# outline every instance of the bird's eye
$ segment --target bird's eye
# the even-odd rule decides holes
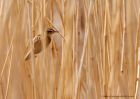
[[[50,33],[54,32],[54,30],[52,29],[48,29],[47,32]]]

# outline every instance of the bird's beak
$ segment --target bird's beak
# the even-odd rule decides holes
[[[57,33],[60,31],[56,30],[53,32]]]

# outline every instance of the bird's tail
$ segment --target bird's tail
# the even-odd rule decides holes
[[[29,60],[31,57],[31,50],[29,51],[28,52],[25,56],[25,58],[24,56],[25,61]],[[33,56],[36,58],[36,55]]]
[[[28,52],[25,56],[24,58],[25,60],[29,60],[31,57],[31,50],[29,51]]]

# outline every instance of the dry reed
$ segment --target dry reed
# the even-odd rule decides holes
[[[140,98],[139,75],[140,63],[139,57],[140,39],[140,10],[139,6],[140,2],[139,0],[68,0],[0,0],[0,71],[0,99],[107,99],[113,99],[117,96],[117,99],[127,99],[131,98],[138,99]],[[45,32],[48,27],[52,27],[58,30],[65,37],[65,41],[57,34],[53,35],[52,41],[48,48],[45,47],[45,41],[43,41],[43,51],[35,57],[33,53],[33,37],[38,34],[43,34],[45,37]],[[31,60],[25,62],[24,57],[28,49],[32,50]]]

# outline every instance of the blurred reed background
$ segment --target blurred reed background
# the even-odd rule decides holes
[[[140,57],[138,61],[138,49],[140,46],[140,0],[0,0],[0,99],[117,99],[140,99],[139,74]],[[46,29],[52,25],[58,29],[61,34],[65,36],[65,42],[58,34],[54,34],[51,44],[40,53],[37,58],[33,58],[28,61],[23,60],[26,52],[27,52],[27,45],[30,40],[31,43],[33,37],[38,34],[43,34]],[[33,45],[29,45],[30,49]]]

